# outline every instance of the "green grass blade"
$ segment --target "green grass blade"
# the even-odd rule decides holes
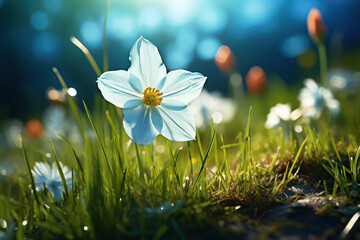
[[[141,180],[144,180],[144,172],[143,167],[142,160],[140,156],[140,154],[137,143],[135,143],[136,155],[137,160],[139,169],[140,175]]]
[[[188,149],[189,162],[190,166],[190,175],[192,178],[193,174],[193,165],[192,160],[191,147],[190,140],[188,143],[187,141]]]
[[[302,143],[300,147],[297,152],[291,167],[288,173],[288,177],[286,178],[290,179],[291,177],[292,172],[294,167],[298,161],[298,160],[303,148],[305,145],[309,137],[308,135]]]
[[[92,118],[85,102],[83,100],[83,104],[87,115],[91,125],[94,131],[97,138],[99,144],[102,151],[101,151],[106,162],[108,169],[112,175],[113,175],[106,152],[103,142],[101,140],[97,130],[95,126]]]
[[[72,154],[73,158],[75,161],[82,175],[84,173],[84,169],[76,152],[69,142],[65,137],[58,133],[55,134],[57,135],[63,139],[70,149],[70,150]]]
[[[82,123],[81,118],[80,112],[77,107],[73,99],[68,93],[68,88],[64,80],[56,67],[51,68],[56,75],[66,94],[66,97],[69,103],[71,109],[73,113],[77,124],[79,128],[80,133],[82,133],[79,135],[83,136],[84,132]]]
[[[225,175],[227,180],[229,180],[231,178],[229,162],[228,155],[226,151],[226,148],[222,146],[224,146],[224,141],[223,136],[221,133],[220,136],[222,147],[221,147],[223,150],[224,161],[225,169]]]
[[[202,159],[202,165],[195,181],[193,185],[193,189],[195,189],[195,187],[203,171],[208,158],[208,157],[213,145],[215,136],[216,134],[216,130],[217,132],[216,127],[214,131],[214,132],[210,141],[207,151],[206,151],[204,159]]]
[[[57,157],[53,143],[53,142],[50,138],[50,144],[54,159],[55,162],[63,184],[65,191],[66,195],[70,194],[69,193],[67,184],[61,167]]]
[[[200,135],[198,131],[196,131],[196,135],[198,150],[199,150],[200,158],[203,159],[203,152],[201,140]]]
[[[80,49],[84,54],[95,72],[98,78],[101,74],[101,71],[98,65],[89,51],[76,37],[72,36],[70,39],[72,43]]]
[[[35,199],[39,206],[40,206],[40,202],[37,194],[36,187],[33,176],[31,170],[28,157],[26,152],[25,149],[22,137],[19,135],[20,142],[23,154],[26,164],[29,176],[31,181],[31,185],[34,195]]]
[[[335,143],[333,137],[331,133],[330,132],[330,137],[331,143],[333,147],[337,157],[340,162],[342,162],[342,160],[340,156]]]

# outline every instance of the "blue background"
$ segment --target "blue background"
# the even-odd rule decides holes
[[[109,69],[127,69],[129,65],[128,57],[131,46],[140,35],[152,41],[158,48],[168,70],[182,68],[203,73],[209,77],[205,87],[210,90],[218,89],[226,93],[228,85],[227,78],[216,66],[213,59],[219,46],[225,44],[232,49],[237,59],[236,66],[239,72],[244,76],[253,65],[260,65],[270,78],[280,77],[289,84],[298,83],[304,78],[318,74],[318,64],[303,69],[298,63],[298,57],[308,51],[317,51],[315,46],[308,35],[306,23],[307,15],[312,7],[317,7],[322,14],[327,28],[327,35],[325,41],[327,47],[330,67],[341,67],[356,70],[360,70],[360,0],[289,0],[285,1],[277,0],[184,0],[180,1],[168,0],[138,0],[128,1],[112,0],[110,8],[107,27],[109,62]],[[77,89],[79,99],[83,99],[91,105],[94,93],[98,93],[95,74],[81,51],[70,42],[70,36],[75,36],[89,49],[100,66],[102,66],[103,25],[106,0],[0,0],[0,118],[26,118],[36,117],[49,104],[44,94],[49,87],[61,88],[51,68],[58,67],[68,85]]]

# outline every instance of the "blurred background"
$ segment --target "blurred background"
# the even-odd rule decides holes
[[[107,37],[110,70],[129,68],[128,54],[132,45],[140,35],[152,41],[158,48],[168,70],[182,68],[203,73],[209,77],[205,87],[210,91],[219,90],[226,94],[228,90],[228,77],[215,66],[214,57],[221,45],[227,45],[234,53],[237,71],[245,76],[251,67],[258,65],[266,72],[270,84],[272,78],[280,79],[289,84],[301,84],[304,78],[318,76],[318,64],[316,47],[308,35],[306,21],[307,15],[312,7],[317,7],[322,14],[327,28],[327,35],[325,39],[330,67],[346,71],[355,72],[360,70],[360,0],[354,0],[204,0],[112,0],[108,16]],[[25,121],[34,117],[41,118],[43,110],[50,104],[45,94],[50,87],[60,89],[60,85],[51,67],[57,67],[69,86],[74,88],[73,94],[91,105],[94,94],[99,92],[95,82],[96,75],[81,51],[71,43],[70,37],[75,36],[90,50],[98,64],[102,66],[103,29],[106,0],[0,0],[0,119],[11,118],[19,118]]]

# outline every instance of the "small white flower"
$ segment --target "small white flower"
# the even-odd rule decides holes
[[[267,120],[265,123],[265,127],[269,129],[270,128],[274,128],[279,126],[280,124],[281,126],[282,121],[286,122],[286,121],[290,120],[290,118],[291,108],[289,104],[282,104],[280,103],[271,108],[269,113],[267,116]]]
[[[310,79],[306,79],[304,83],[305,87],[301,89],[300,93],[298,97],[299,101],[301,102],[300,107],[302,108],[304,117],[308,117],[318,119],[321,115],[324,108],[328,108],[332,115],[337,115],[340,111],[340,104],[338,100],[334,99],[333,95],[331,91],[318,85],[314,80]]]
[[[55,163],[53,163],[52,168],[49,164],[41,162],[36,162],[34,168],[32,172],[37,191],[44,190],[44,183],[50,191],[54,196],[57,201],[60,201],[62,194],[65,190],[61,180],[61,178]],[[66,182],[70,189],[72,185],[72,175],[71,170],[67,168],[67,167],[60,163]]]
[[[196,121],[195,122],[197,127],[204,127],[205,125],[210,123],[210,119],[213,119],[214,123],[218,124],[221,122],[225,122],[230,120],[233,118],[235,110],[235,105],[232,100],[222,97],[219,92],[214,92],[210,93],[204,89],[201,93],[199,97],[189,105],[189,109],[192,111],[195,116]]]

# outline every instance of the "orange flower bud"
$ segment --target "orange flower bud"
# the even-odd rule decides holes
[[[44,131],[44,128],[41,122],[37,119],[32,119],[26,123],[25,128],[25,134],[30,138],[35,138],[33,139],[39,138],[41,137]]]
[[[312,8],[308,15],[307,21],[308,31],[310,35],[315,42],[321,42],[323,39],[325,35],[326,31],[326,27],[323,21],[321,14],[318,9],[314,8]]]
[[[247,74],[245,80],[246,85],[249,92],[254,95],[258,95],[264,92],[264,91],[266,87],[266,74],[262,68],[258,66],[255,66],[251,68]]]
[[[233,68],[235,63],[235,59],[234,55],[232,51],[228,46],[224,45],[223,45],[221,46],[220,46],[216,54],[214,59],[215,63],[221,71],[226,72],[230,72]]]

